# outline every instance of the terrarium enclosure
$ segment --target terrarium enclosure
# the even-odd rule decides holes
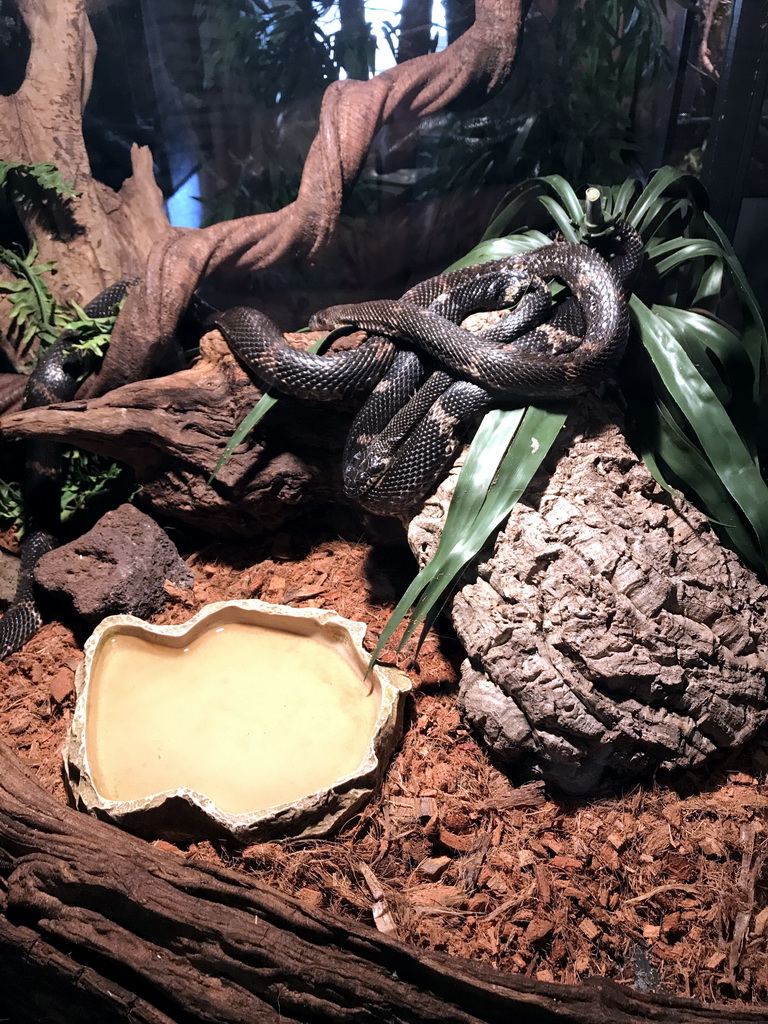
[[[756,0],[0,0],[0,500],[4,617],[0,618],[0,1015],[16,1022],[381,1021],[754,1021],[768,1019],[767,735],[768,495],[766,404],[768,9]],[[299,642],[337,632],[345,652],[325,676],[319,708],[311,710]],[[268,628],[280,634],[266,655],[242,654],[240,630]],[[330,712],[344,690],[354,711],[341,728]],[[210,667],[185,676],[186,657],[201,648]],[[339,381],[348,367],[366,367],[360,386]]]

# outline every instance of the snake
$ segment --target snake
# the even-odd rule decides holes
[[[216,316],[202,301],[197,319],[218,327],[238,359],[265,386],[299,398],[342,402],[366,395],[348,436],[343,460],[345,494],[368,511],[391,516],[419,502],[445,468],[461,440],[463,427],[491,404],[538,400],[559,400],[591,389],[613,372],[625,349],[628,329],[627,294],[642,257],[642,242],[634,229],[624,223],[616,227],[617,253],[609,263],[588,245],[556,241],[528,252],[432,277],[408,290],[399,300],[378,300],[328,307],[311,318],[311,328],[356,327],[368,333],[367,341],[357,348],[321,355],[294,348],[270,319],[251,307],[236,307]],[[47,440],[28,441],[25,487],[25,533],[16,595],[0,623],[0,659],[21,648],[38,630],[43,621],[34,595],[34,567],[39,558],[56,546],[60,512],[60,446]],[[90,355],[74,346],[78,332],[66,329],[39,361],[25,387],[25,409],[72,399],[90,364]],[[88,316],[107,316],[138,279],[111,284],[84,308]],[[473,334],[459,325],[470,313],[516,306],[500,323]],[[559,278],[572,293],[547,319],[552,300],[546,279]]]
[[[0,623],[0,660],[19,649],[35,634],[42,624],[42,617],[34,594],[34,568],[39,558],[56,546],[60,522],[60,466],[61,445],[39,438],[26,443],[26,467],[24,485],[25,522],[17,585],[14,597]],[[26,381],[22,408],[34,408],[73,398],[81,381],[91,368],[92,354],[75,346],[79,336],[76,330],[64,330],[40,358]],[[107,287],[83,308],[91,318],[110,315],[137,279],[119,281]]]
[[[608,261],[589,245],[558,240],[516,255],[435,276],[408,290],[399,300],[384,299],[329,307],[312,316],[309,327],[322,331],[345,326],[366,331],[368,340],[356,349],[319,355],[291,347],[274,323],[258,310],[236,306],[213,320],[242,364],[263,384],[285,394],[322,401],[346,400],[362,393],[367,396],[352,424],[343,458],[344,491],[351,500],[373,514],[401,514],[422,500],[451,460],[467,424],[491,405],[560,401],[592,389],[613,374],[623,354],[629,331],[627,297],[642,259],[643,241],[628,223],[622,222],[613,229],[614,256]],[[460,324],[471,313],[505,308],[517,303],[515,309],[497,325],[473,334]],[[544,282],[555,278],[567,285],[570,295],[546,318],[552,295]]]

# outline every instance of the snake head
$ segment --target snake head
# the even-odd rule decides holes
[[[338,306],[332,306],[317,312],[310,317],[308,324],[310,330],[330,330],[336,327],[341,326],[347,322],[336,312],[344,307]]]
[[[358,500],[377,486],[381,481],[392,463],[392,451],[378,439],[369,440],[360,436],[356,441],[357,449],[345,455],[343,472],[344,488],[346,495],[354,500]]]

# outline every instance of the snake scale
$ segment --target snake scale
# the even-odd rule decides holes
[[[310,327],[323,329],[346,325],[364,329],[370,336],[359,348],[325,355],[310,354],[291,346],[268,317],[251,308],[237,306],[214,320],[235,354],[261,383],[297,397],[331,402],[367,395],[352,425],[344,456],[344,484],[347,495],[369,511],[391,515],[419,502],[445,468],[461,439],[463,426],[491,404],[560,399],[591,389],[613,372],[624,350],[628,329],[626,297],[642,256],[642,243],[635,231],[624,223],[616,228],[617,251],[610,263],[587,246],[558,241],[520,255],[436,276],[410,289],[398,300],[381,300],[328,308],[313,316]],[[41,555],[55,546],[59,520],[59,454],[57,445],[41,440],[29,444],[25,487],[26,527],[17,592],[0,625],[0,659],[24,646],[42,622],[34,597],[34,565]],[[27,382],[24,404],[28,408],[72,399],[88,365],[88,355],[72,347],[75,332],[65,331],[45,355]],[[469,313],[506,308],[516,303],[516,308],[497,324],[473,335],[459,325]],[[123,281],[103,291],[85,309],[90,316],[108,315],[133,282]],[[545,280],[559,278],[572,293],[546,319],[553,301]]]

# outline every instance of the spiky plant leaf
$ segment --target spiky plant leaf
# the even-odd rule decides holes
[[[47,162],[29,163],[0,160],[0,191],[5,191],[14,201],[29,199],[37,202],[38,196],[32,195],[28,183],[33,182],[38,188],[52,193],[64,200],[75,198],[79,195],[70,183],[63,177],[54,163]]]
[[[0,292],[9,295],[10,317],[18,333],[18,350],[23,356],[30,348],[36,338],[42,347],[46,347],[52,343],[66,324],[67,317],[58,306],[43,277],[55,268],[54,262],[36,263],[38,250],[34,242],[26,256],[22,256],[0,246],[0,262],[8,268],[18,280],[0,280]]]

